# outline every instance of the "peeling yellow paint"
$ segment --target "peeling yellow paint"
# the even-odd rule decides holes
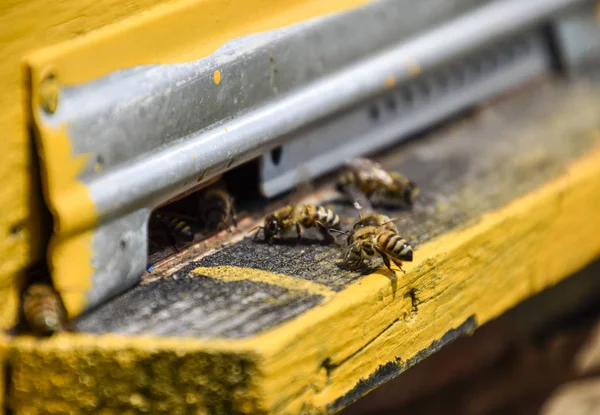
[[[231,266],[217,266],[215,267],[198,267],[192,271],[193,274],[202,275],[224,281],[248,281],[261,282],[279,286],[290,290],[303,291],[310,294],[320,295],[324,297],[325,301],[329,300],[334,296],[335,292],[324,285],[304,279],[292,277],[282,274],[273,273],[256,269]]]
[[[0,369],[2,374],[7,374],[6,367],[8,363],[11,344],[11,339],[7,336],[0,334]],[[6,406],[7,403],[3,400],[7,397],[5,391],[7,391],[6,385],[7,377],[4,375],[0,377],[0,391],[4,391],[0,395],[0,415],[4,415]]]
[[[390,75],[391,76],[386,77],[384,84],[386,88],[390,88],[394,87],[396,83],[396,79],[394,76]]]
[[[409,58],[405,58],[405,64],[409,72],[412,76],[416,76],[420,74],[421,72],[421,68],[419,64],[415,61]]]
[[[221,72],[220,70],[216,70],[213,74],[213,82],[217,85],[219,85],[221,81]]]
[[[77,316],[86,306],[86,294],[92,284],[91,279],[94,271],[92,265],[92,231],[96,223],[95,208],[87,188],[78,178],[88,158],[84,155],[75,156],[72,152],[71,144],[64,125],[54,129],[38,122],[39,129],[38,148],[42,157],[45,173],[43,188],[48,205],[54,217],[54,230],[48,249],[48,263],[55,287],[60,292],[69,316]],[[38,120],[38,109],[42,102],[34,101],[32,111],[36,120]],[[36,89],[39,83],[33,83],[33,97],[40,97]],[[41,75],[33,70],[31,76],[35,79]]]

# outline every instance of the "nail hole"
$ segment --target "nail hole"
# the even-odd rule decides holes
[[[491,56],[486,56],[482,57],[479,63],[479,66],[482,72],[488,72],[493,70],[496,66],[496,62],[493,55]]]
[[[369,113],[370,118],[374,121],[376,121],[379,119],[380,113],[379,108],[375,105],[374,105],[370,108]]]
[[[423,98],[428,99],[431,94],[432,90],[430,85],[427,81],[422,81],[417,84],[417,88],[419,93]]]
[[[100,155],[99,154],[96,158],[96,163],[101,166],[104,164],[104,160],[102,156]]]
[[[391,111],[395,111],[397,106],[396,107],[396,102],[394,98],[394,97],[391,96],[386,99],[386,107]]]
[[[125,250],[127,246],[127,244],[125,240],[121,239],[119,242],[119,246],[121,250]]]
[[[462,85],[465,81],[466,77],[465,76],[466,74],[464,68],[460,66],[456,66],[452,68],[451,72],[451,76],[453,80],[458,84],[456,85]]]
[[[414,93],[412,89],[408,88],[402,92],[402,100],[407,104],[411,105],[414,103],[415,99]]]
[[[522,56],[528,53],[529,51],[529,45],[527,41],[525,40],[519,40],[513,45],[513,49],[515,56]]]
[[[271,159],[273,163],[273,164],[277,165],[281,162],[282,152],[282,148],[281,146],[272,150],[270,154],[271,155]]]
[[[475,61],[470,63],[465,67],[466,73],[466,77],[467,79],[471,78],[475,78],[479,77],[480,73],[480,67],[479,62]]]
[[[21,222],[19,223],[17,223],[10,227],[10,230],[9,230],[11,237],[18,237],[24,229],[25,227],[25,223]]]

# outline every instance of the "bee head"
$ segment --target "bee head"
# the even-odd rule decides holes
[[[347,247],[343,255],[343,259],[345,266],[351,270],[356,270],[361,268],[363,264],[363,260],[361,252],[361,248],[358,243],[354,242]]]
[[[274,238],[278,237],[281,231],[281,227],[274,215],[270,215],[265,219],[264,228],[264,233],[266,242],[271,242]]]

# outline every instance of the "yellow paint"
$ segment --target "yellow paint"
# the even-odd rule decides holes
[[[52,1],[40,0],[5,0],[0,7],[0,105],[0,128],[2,132],[0,173],[2,214],[0,220],[0,298],[6,299],[0,307],[0,330],[14,325],[17,314],[17,282],[26,267],[41,258],[43,248],[39,237],[40,223],[41,196],[37,192],[37,180],[32,175],[33,164],[29,149],[30,145],[27,124],[25,77],[23,67],[23,57],[35,50],[84,35],[108,24],[115,24],[128,17],[138,14],[155,5],[168,0],[63,0]],[[20,232],[11,232],[17,228]]]
[[[471,316],[483,324],[521,301],[558,282],[587,264],[600,254],[600,214],[600,147],[570,166],[566,172],[545,186],[484,217],[479,221],[461,230],[451,232],[425,244],[416,251],[417,261],[404,267],[408,273],[394,275],[384,269],[360,279],[325,303],[280,326],[248,339],[234,340],[167,339],[163,338],[71,335],[59,336],[43,343],[19,338],[16,348],[32,367],[18,379],[13,379],[13,388],[25,388],[34,376],[57,363],[44,357],[59,354],[72,365],[70,369],[82,374],[95,364],[116,360],[127,350],[128,358],[122,362],[140,362],[135,367],[145,367],[148,353],[159,349],[168,351],[170,365],[179,367],[198,351],[253,355],[259,369],[255,376],[262,407],[283,414],[322,412],[330,404],[351,390],[361,378],[367,378],[382,364],[393,361],[403,364]],[[278,284],[295,284],[289,277],[226,267],[200,269],[195,272],[211,273],[213,277],[236,279],[245,271],[255,280]],[[122,370],[121,378],[125,385],[134,384],[144,369]],[[101,387],[92,385],[85,390],[92,396],[101,394]],[[45,399],[38,389],[31,393],[31,399]],[[56,390],[50,387],[45,392],[54,398]],[[323,368],[323,361],[328,361],[329,372]],[[414,290],[415,302],[411,299],[410,290]]]
[[[305,292],[309,294],[319,295],[323,296],[325,301],[329,300],[334,296],[335,292],[324,285],[314,282],[281,274],[277,274],[266,271],[232,266],[218,266],[216,267],[198,267],[192,271],[193,274],[206,276],[223,281],[239,281],[241,280],[259,282],[275,285],[291,290]]]
[[[7,361],[8,363],[11,341],[11,339],[7,336],[0,334],[0,369],[4,375],[6,372],[6,367]],[[6,391],[6,376],[0,376],[0,390],[4,392],[0,394],[0,415],[5,415],[6,402],[4,400],[6,397],[4,391]]]
[[[409,72],[412,76],[416,76],[420,74],[421,72],[421,68],[419,64],[415,61],[409,58],[405,58],[405,64]]]
[[[369,0],[330,0],[325,2],[320,0],[233,0],[225,2],[221,0],[181,0],[162,5],[144,14],[78,39],[35,52],[28,59],[30,65],[38,67],[51,65],[65,84],[75,84],[97,78],[116,70],[146,64],[185,62],[196,60],[211,54],[230,40],[255,33],[272,30],[315,17],[342,11],[365,4]]]
[[[221,72],[220,70],[216,70],[213,74],[213,82],[217,85],[219,85],[221,81]]]
[[[78,177],[85,165],[87,156],[73,156],[70,143],[64,126],[52,129],[38,122],[41,128],[38,143],[38,152],[44,156],[45,179],[43,189],[54,219],[54,230],[48,249],[48,263],[55,287],[60,292],[69,316],[73,317],[79,314],[86,306],[86,293],[91,286],[91,278],[94,271],[92,265],[92,230],[96,223],[95,209],[87,187],[79,181]],[[38,114],[34,107],[34,118]],[[34,89],[34,96],[39,96]],[[32,76],[38,75],[33,71]]]
[[[394,76],[390,75],[385,80],[384,84],[386,88],[392,88],[396,83],[396,79]]]

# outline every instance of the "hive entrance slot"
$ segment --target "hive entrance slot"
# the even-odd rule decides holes
[[[151,215],[148,226],[148,258],[146,271],[152,273],[156,266],[168,260],[175,255],[202,241],[228,231],[234,232],[238,218],[258,209],[265,204],[263,200],[259,198],[256,161],[252,161],[227,172],[222,176],[197,186],[190,190],[173,198],[157,208]]]

